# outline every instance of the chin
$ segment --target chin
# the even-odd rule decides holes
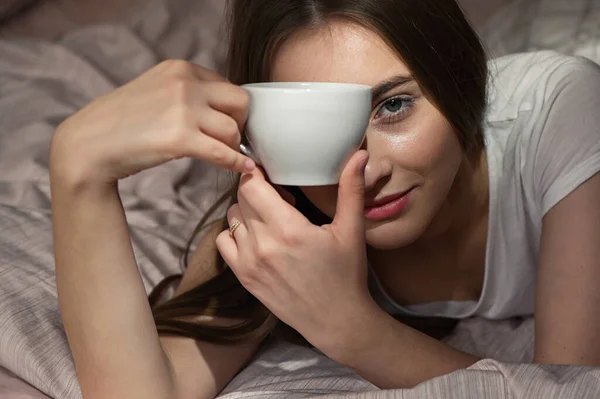
[[[404,221],[397,220],[375,226],[368,226],[366,232],[366,243],[373,248],[381,250],[392,250],[405,247],[415,242],[420,237],[423,229],[416,228],[409,223],[405,223]]]

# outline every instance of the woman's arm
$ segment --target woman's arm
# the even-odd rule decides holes
[[[543,223],[536,294],[535,325],[535,362],[550,363],[600,366],[600,274],[600,174],[596,174],[552,208],[543,219]]]
[[[57,284],[60,308],[82,390],[86,397],[111,398],[161,398],[214,397],[252,351],[255,345],[226,349],[179,339],[159,338],[134,256],[125,215],[117,187],[118,180],[176,159],[192,157],[237,172],[251,170],[255,164],[239,152],[240,131],[245,122],[248,104],[248,93],[211,71],[185,61],[169,60],[160,64],[116,90],[95,100],[61,124],[52,138],[50,163]],[[186,286],[194,281],[192,268],[186,277]]]
[[[64,325],[75,362],[78,376],[84,397],[89,398],[145,397],[152,398],[167,398],[173,395],[176,389],[170,363],[160,344],[142,282],[133,253],[124,212],[119,198],[116,184],[98,187],[80,188],[66,176],[55,173],[52,179],[54,242],[57,285],[60,309]]]
[[[600,87],[600,68],[592,62],[579,58],[570,58],[568,62],[558,63],[552,73],[552,83],[541,85],[536,89],[543,92],[546,99],[541,111],[544,117],[539,117],[529,134],[525,159],[535,183],[532,189],[542,212],[548,211],[543,218],[536,290],[534,362],[543,363],[600,366],[600,226],[600,174],[590,178],[556,204],[554,200],[564,190],[568,189],[584,173],[598,169],[600,162],[600,120],[598,111]],[[414,331],[381,315],[374,317],[373,324],[381,326],[372,331],[363,331],[355,345],[352,337],[346,338],[352,350],[334,355],[372,381],[386,387],[411,386],[427,379],[468,365],[477,360]],[[372,351],[356,350],[371,342]]]
[[[535,323],[536,328],[534,361],[539,363],[600,366],[600,260],[600,174],[596,174],[552,208],[543,219],[536,298]],[[363,316],[355,315],[355,323],[339,330],[360,333],[345,337],[340,333],[340,352],[331,351],[330,356],[342,363],[353,368],[360,374],[381,387],[411,387],[430,378],[472,365],[477,359],[426,336],[399,323],[379,310],[374,308],[363,311]],[[360,328],[361,318],[363,325],[368,320],[369,329]]]
[[[190,339],[158,336],[145,292],[133,254],[124,212],[115,185],[78,189],[76,184],[71,184],[66,176],[54,175],[52,189],[57,283],[61,313],[74,358],[83,394],[87,398],[210,398],[216,395],[248,359],[258,343],[226,347],[197,342]],[[213,259],[207,240],[214,242],[216,231],[211,231],[200,245],[184,278],[187,290],[207,276],[194,267],[203,251]]]
[[[222,232],[217,239],[217,245],[224,259],[243,285],[283,322],[294,328],[327,356],[354,369],[365,378],[382,388],[397,388],[410,387],[426,380],[471,365],[479,359],[461,352],[400,323],[386,313],[373,301],[367,286],[367,269],[364,221],[364,169],[369,155],[360,150],[350,158],[340,178],[336,213],[331,225],[314,226],[299,212],[281,198],[269,184],[259,169],[242,176],[238,192],[238,202],[228,210],[228,223],[242,222],[232,235]]]
[[[342,364],[353,369],[361,376],[383,389],[411,388],[432,378],[450,373],[457,370],[469,367],[481,359],[458,350],[401,323],[372,303],[361,311],[357,309],[356,313],[346,319],[348,324],[339,328],[336,340],[329,348],[322,349],[330,357]]]

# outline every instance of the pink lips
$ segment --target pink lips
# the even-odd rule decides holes
[[[405,192],[385,197],[379,200],[366,205],[364,213],[366,219],[373,220],[382,220],[392,218],[403,212],[409,204],[413,187],[411,189]]]

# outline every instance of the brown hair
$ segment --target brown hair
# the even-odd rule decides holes
[[[299,29],[320,29],[332,19],[342,19],[362,25],[374,31],[394,49],[410,70],[424,93],[452,125],[466,154],[480,154],[484,147],[482,124],[486,102],[487,66],[485,52],[478,37],[455,0],[230,0],[227,5],[229,29],[228,77],[232,83],[242,84],[269,80],[271,61],[279,45]],[[203,284],[162,304],[156,304],[159,291],[166,285],[161,283],[150,297],[158,332],[166,334],[174,334],[217,343],[237,342],[254,337],[263,336],[273,329],[276,319],[263,305],[245,290],[219,256],[220,274]],[[235,324],[224,329],[197,322],[183,321],[186,316],[212,315],[237,320]],[[196,227],[195,236],[208,219],[208,214]],[[221,201],[236,194],[232,189]],[[185,255],[186,265],[191,242],[191,238]]]

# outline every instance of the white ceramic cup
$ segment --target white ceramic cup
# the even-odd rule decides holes
[[[291,186],[312,186],[337,184],[346,161],[352,153],[359,149],[364,137],[370,118],[372,99],[372,91],[370,86],[353,84],[335,83],[268,82],[243,85],[250,95],[249,115],[246,125],[246,133],[249,146],[242,145],[240,150],[252,158],[263,167],[272,183]]]

